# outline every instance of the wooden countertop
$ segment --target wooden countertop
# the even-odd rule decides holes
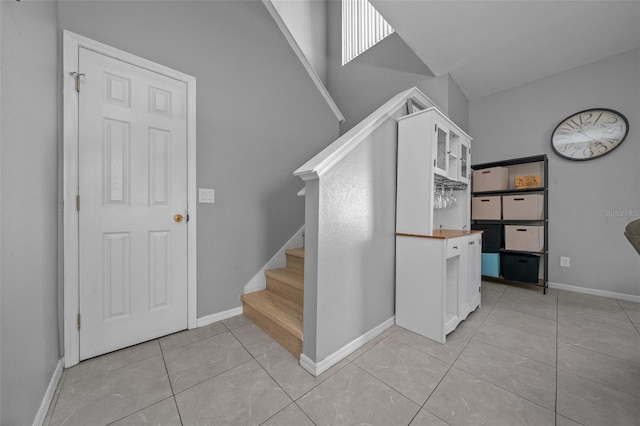
[[[425,238],[450,239],[455,238],[476,234],[480,234],[484,231],[474,230],[467,230],[445,229],[438,229],[433,231],[432,235],[413,234],[403,233],[396,233],[397,236],[403,236]]]

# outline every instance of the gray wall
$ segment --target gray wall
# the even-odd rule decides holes
[[[254,274],[296,232],[304,221],[304,200],[295,194],[303,185],[291,172],[339,136],[337,121],[261,2],[64,2],[50,1],[0,2],[1,60],[1,152],[0,263],[1,294],[0,351],[1,425],[30,424],[35,417],[60,355],[58,320],[58,213],[59,37],[64,28],[195,76],[198,84],[197,115],[198,186],[216,188],[216,204],[198,206],[198,317],[240,306],[239,293]]]
[[[448,99],[447,112],[451,120],[463,130],[468,133],[469,131],[469,102],[468,100],[455,81],[449,74],[448,77]]]
[[[326,0],[271,0],[272,5],[276,8],[281,17],[314,70],[322,82],[326,84],[326,76],[327,72],[326,61],[327,56],[326,52],[327,32],[327,7]]]
[[[33,422],[59,358],[57,279],[57,225],[58,221],[57,176],[58,172],[57,117],[57,2],[2,2],[0,4],[1,24],[1,86],[2,94],[0,106],[2,151],[0,168],[1,172],[0,252],[1,310],[0,327],[2,364],[0,368],[1,408],[0,425],[27,425]]]
[[[550,259],[549,278],[550,282],[640,296],[640,258],[622,234],[628,222],[640,218],[637,213],[640,208],[640,77],[640,50],[635,50],[470,102],[470,130],[474,138],[473,163],[479,163],[545,153],[549,156],[549,235]],[[586,162],[578,162],[562,159],[553,153],[550,146],[550,136],[556,125],[564,118],[576,112],[593,107],[606,107],[622,112],[630,122],[630,132],[621,146],[606,156]],[[571,268],[559,267],[559,256],[570,256]],[[631,215],[624,213],[629,210],[636,211]]]
[[[451,119],[463,129],[467,130],[467,111],[468,107],[466,99],[451,77],[446,75],[436,78],[426,66],[395,32],[344,66],[341,65],[341,0],[328,0],[328,89],[334,100],[345,117],[340,129],[343,134],[364,119],[381,105],[400,92],[415,86],[428,96],[440,109],[449,114]]]
[[[392,111],[378,127],[343,158],[333,164],[315,180],[306,181],[306,206],[305,311],[303,353],[317,364],[351,342],[393,317],[395,309],[395,215],[396,183],[397,117],[406,114],[403,104],[399,111]]]
[[[304,199],[295,195],[304,186],[291,172],[338,137],[338,123],[263,4],[257,1],[163,2],[119,1],[95,2],[61,1],[59,9],[60,28],[69,30],[197,77],[197,186],[216,189],[216,204],[198,207],[198,318],[240,306],[239,295],[253,276],[304,223]]]

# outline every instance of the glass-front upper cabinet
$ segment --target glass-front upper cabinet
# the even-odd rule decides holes
[[[438,117],[434,119],[435,142],[433,146],[434,172],[451,180],[469,183],[470,158],[470,140],[464,133],[459,131],[448,122]]]
[[[449,177],[449,170],[450,132],[448,127],[445,123],[435,120],[434,130],[435,132],[435,144],[433,144],[434,156],[434,173],[438,174],[445,177]]]
[[[460,165],[458,177],[458,181],[469,184],[470,179],[471,150],[470,144],[470,140],[465,137],[461,137],[460,142]]]

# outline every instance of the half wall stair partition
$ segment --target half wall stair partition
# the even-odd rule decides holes
[[[427,109],[435,104],[415,87],[395,96],[293,173],[304,181],[305,211],[304,243],[302,248],[286,250],[286,267],[266,271],[266,289],[241,295],[245,314],[295,356],[299,356],[301,366],[315,376],[320,374],[393,325],[395,321],[395,265],[396,171],[398,131],[397,119],[408,113],[409,104],[417,104]]]
[[[429,98],[415,87],[398,94],[293,173],[305,182],[305,210],[303,348],[299,363],[314,376],[320,374],[392,325],[395,319],[395,223],[396,195],[397,119],[407,114],[409,100],[425,108],[436,106]]]

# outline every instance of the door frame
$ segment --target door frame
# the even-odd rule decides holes
[[[64,253],[63,257],[64,329],[64,359],[66,368],[76,365],[79,361],[80,344],[77,324],[79,311],[79,224],[75,201],[79,186],[78,121],[79,98],[76,91],[76,81],[72,73],[78,71],[78,50],[82,47],[100,54],[111,57],[185,83],[187,87],[187,211],[188,215],[187,238],[187,300],[188,329],[197,327],[197,264],[196,223],[197,198],[196,175],[196,79],[193,77],[63,29],[63,54],[62,69],[63,91],[63,140],[62,144],[63,214],[63,239]]]

